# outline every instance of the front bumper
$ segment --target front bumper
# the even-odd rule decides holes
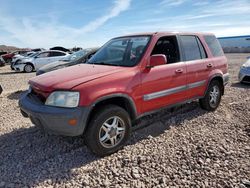
[[[249,83],[250,83],[250,67],[248,68],[241,68],[239,72],[238,78],[240,82]]]
[[[15,71],[19,72],[23,72],[24,70],[24,66],[27,64],[16,64],[12,66]]]
[[[54,134],[68,136],[77,136],[82,134],[86,126],[87,118],[90,110],[88,107],[66,108],[47,106],[42,103],[37,97],[30,93],[25,93],[19,101],[19,105],[22,113],[24,117],[29,117],[33,124],[44,129],[49,132]],[[70,119],[75,119],[77,123],[75,125],[71,125],[68,123]]]

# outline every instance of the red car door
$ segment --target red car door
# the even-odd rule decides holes
[[[176,36],[169,36],[167,37],[163,37],[158,40],[151,54],[151,55],[158,54],[164,54],[167,58],[167,64],[153,67],[151,68],[145,68],[141,75],[141,93],[142,99],[141,112],[143,113],[158,109],[162,107],[177,103],[186,100],[186,66],[184,62],[180,62],[180,54],[178,49],[178,45],[177,41]]]
[[[142,74],[142,82],[141,89],[143,100],[142,107],[142,111],[145,112],[151,111],[156,109],[183,101],[186,97],[186,67],[184,62],[178,62],[180,63],[162,65],[160,66],[154,67],[147,71]]]
[[[200,40],[197,36],[181,35],[183,36],[179,36],[181,42],[183,57],[186,63],[187,69],[187,78],[186,76],[187,82],[187,98],[192,99],[203,96],[205,90],[208,77],[210,72],[213,67],[213,64],[211,60],[207,58],[207,55],[202,44]]]

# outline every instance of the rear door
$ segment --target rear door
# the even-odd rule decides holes
[[[66,54],[62,52],[57,51],[54,51],[50,52],[50,56],[49,54],[50,59],[49,62],[53,62],[57,61],[61,59],[65,56],[66,56]]]
[[[148,112],[154,110],[173,104],[180,102],[186,99],[186,67],[185,63],[180,61],[180,56],[178,44],[176,36],[166,36],[168,37],[163,37],[158,40],[151,54],[151,55],[158,54],[164,54],[167,58],[167,64],[153,67],[149,69],[146,68],[142,74],[142,83],[141,87],[142,97],[142,104],[141,109],[142,113]]]
[[[199,37],[198,36],[190,35],[181,35],[179,37],[181,45],[182,53],[183,58],[186,63],[187,71],[187,97],[190,99],[196,98],[202,96],[203,96],[206,87],[206,83],[210,72],[213,67],[213,63],[211,59],[207,58],[208,56],[205,51],[204,47]]]

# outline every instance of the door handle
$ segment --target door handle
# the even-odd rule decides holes
[[[183,69],[178,69],[174,71],[177,73],[183,73]]]
[[[208,68],[212,68],[213,66],[214,65],[210,63],[208,64],[207,65]]]

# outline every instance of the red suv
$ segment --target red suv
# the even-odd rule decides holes
[[[129,137],[133,120],[163,108],[198,99],[202,108],[212,112],[217,108],[224,93],[224,85],[228,83],[229,75],[227,71],[227,60],[215,36],[211,34],[158,32],[156,33],[146,33],[119,37],[113,39],[108,42],[85,64],[78,65],[54,71],[34,78],[29,81],[30,87],[29,91],[20,99],[19,104],[23,115],[30,118],[34,124],[50,132],[57,134],[71,136],[84,135],[88,147],[95,153],[102,156],[115,152],[123,146]]]

